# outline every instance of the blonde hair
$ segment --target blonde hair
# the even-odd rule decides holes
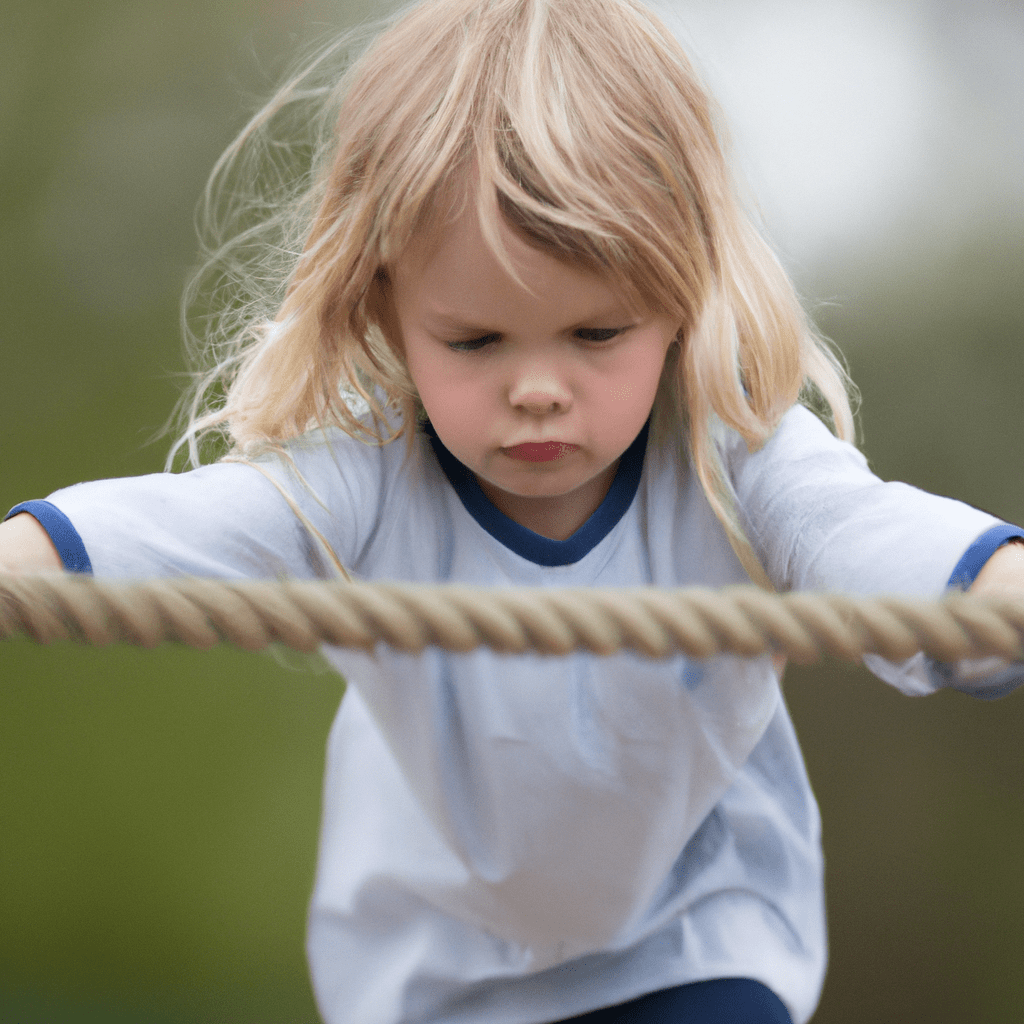
[[[395,341],[385,335],[382,303],[387,271],[417,233],[436,225],[457,192],[475,202],[485,238],[511,270],[499,237],[502,220],[553,254],[609,276],[632,295],[684,324],[665,369],[654,410],[654,439],[684,431],[694,471],[749,573],[765,581],[741,528],[715,439],[721,426],[733,428],[753,451],[771,435],[785,411],[801,398],[816,406],[840,437],[852,438],[853,424],[844,369],[810,324],[780,263],[740,207],[726,164],[711,101],[677,41],[660,20],[637,0],[426,0],[399,13],[337,80],[329,80],[334,58],[348,53],[349,41],[337,43],[285,85],[220,160],[207,191],[206,216],[216,231],[235,223],[235,238],[213,242],[185,302],[207,288],[218,306],[204,344],[211,366],[198,374],[185,406],[189,423],[180,441],[198,463],[198,440],[220,433],[241,456],[331,424],[373,444],[411,436],[421,408]],[[275,130],[295,116],[317,126],[313,156],[290,194]],[[230,186],[268,156],[279,190],[254,212],[238,205]],[[373,415],[360,418],[355,396]]]

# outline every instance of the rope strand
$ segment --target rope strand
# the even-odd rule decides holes
[[[160,579],[128,583],[67,574],[0,575],[0,640],[22,635],[40,643],[71,641],[95,645],[124,643],[147,647],[173,641],[204,650],[221,642],[256,651],[276,642],[307,653],[324,644],[371,649],[378,641],[414,654],[431,645],[462,653],[484,645],[498,652],[564,655],[580,648],[604,656],[625,649],[656,659],[679,653],[702,659],[725,652],[742,656],[783,655],[801,664],[827,655],[858,662],[868,652],[899,662],[920,651],[946,663],[994,655],[1009,661],[1024,661],[1024,601],[1004,596],[973,597],[954,592],[939,600],[812,593],[774,594],[751,587],[659,589],[653,588],[487,588],[386,583],[224,581],[193,578]]]

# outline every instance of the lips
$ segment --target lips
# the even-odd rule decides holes
[[[537,462],[550,461],[561,458],[577,450],[579,446],[559,441],[549,441],[537,443],[526,443],[502,449],[503,453],[511,458],[524,461]]]

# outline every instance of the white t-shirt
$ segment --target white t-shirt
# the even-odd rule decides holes
[[[826,952],[819,816],[791,723],[769,659],[650,660],[635,655],[503,656],[492,652],[403,654],[380,644],[373,654],[327,647],[324,653],[350,684],[329,739],[318,872],[309,917],[308,950],[318,1003],[328,1024],[480,1024],[542,1024],[693,980],[737,976],[759,979],[783,999],[797,1024],[809,1019],[820,995]],[[489,503],[469,471],[422,431],[407,459],[404,440],[379,448],[335,431],[294,442],[288,448],[309,489],[275,456],[260,463],[282,483],[356,578],[494,586],[720,586],[748,581],[679,446],[647,451],[646,428],[625,456],[602,507],[566,542],[547,540],[510,521]],[[752,455],[737,437],[726,434],[722,450],[748,535],[775,588],[938,596],[953,579],[967,584],[1001,540],[1023,533],[974,508],[872,476],[861,453],[839,441],[806,409],[795,407],[763,449]],[[222,462],[191,472],[79,484],[50,496],[66,549],[99,576],[328,577],[328,562],[275,487],[253,467]],[[875,659],[870,667],[907,693],[928,693],[942,681],[921,656],[897,667]],[[987,682],[1000,693],[1021,681],[1012,669]]]

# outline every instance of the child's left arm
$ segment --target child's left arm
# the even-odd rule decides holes
[[[1024,543],[1010,542],[997,549],[985,564],[969,589],[970,594],[1024,594]]]
[[[864,456],[850,444],[837,440],[813,413],[799,406],[790,410],[766,445],[751,454],[742,440],[727,442],[726,450],[742,523],[767,574],[777,590],[836,591],[858,595],[895,594],[932,600],[951,590],[969,589],[974,594],[1024,594],[1024,531],[982,510],[896,482],[884,482],[872,473]],[[998,697],[1024,684],[1024,664],[988,658],[970,660],[953,665],[937,663],[920,654],[902,663],[890,663],[876,655],[865,655],[865,663],[875,674],[907,694],[922,695],[943,688],[960,689],[983,698]]]

